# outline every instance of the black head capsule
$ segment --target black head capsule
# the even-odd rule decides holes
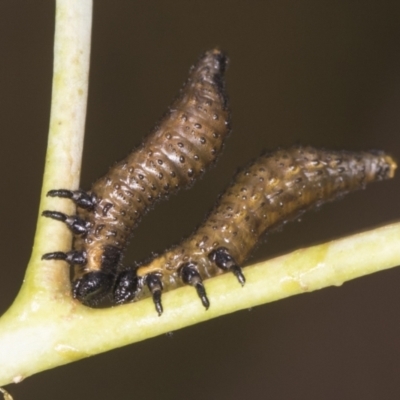
[[[210,305],[200,274],[198,272],[194,263],[186,263],[181,266],[179,270],[179,274],[183,282],[192,286],[196,289],[197,293],[200,298],[203,305],[207,310]]]
[[[210,252],[208,256],[211,261],[215,263],[219,268],[225,271],[229,271],[233,272],[242,286],[245,284],[245,278],[242,272],[242,270],[237,264],[234,259],[230,254],[228,249],[224,247],[220,247]]]
[[[93,271],[86,274],[72,283],[73,297],[83,303],[83,304],[91,306],[96,304],[100,301],[106,296],[107,296],[112,287],[114,280],[114,275],[109,273],[105,273],[100,271]]]
[[[118,274],[113,290],[113,299],[115,304],[122,304],[131,301],[135,300],[142,288],[141,281],[137,275],[135,269],[129,269],[122,271]]]
[[[161,297],[163,288],[161,277],[158,274],[152,273],[148,275],[147,275],[145,279],[146,279],[146,283],[152,295],[156,310],[157,311],[159,316],[163,313],[163,309],[161,301]]]

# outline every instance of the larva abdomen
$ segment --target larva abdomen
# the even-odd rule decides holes
[[[179,244],[147,264],[140,266],[132,277],[137,280],[130,294],[126,289],[127,281],[122,273],[117,282],[114,293],[117,302],[134,298],[141,291],[141,281],[145,282],[148,275],[159,274],[166,290],[188,283],[196,287],[204,305],[208,308],[208,302],[201,281],[230,269],[243,285],[245,280],[240,267],[264,234],[278,225],[295,218],[311,207],[333,200],[339,196],[364,187],[367,183],[393,177],[396,165],[392,158],[382,152],[358,152],[317,150],[311,147],[297,147],[264,154],[237,173],[231,184],[222,195],[206,219],[194,233]],[[125,288],[121,287],[120,282],[125,283]]]

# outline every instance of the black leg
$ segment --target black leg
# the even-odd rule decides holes
[[[82,219],[76,216],[69,216],[60,212],[46,210],[42,212],[42,216],[54,219],[65,223],[72,232],[77,235],[84,234],[88,231],[87,230],[86,222]]]
[[[209,301],[206,294],[205,288],[202,281],[201,277],[193,263],[187,263],[180,266],[179,273],[183,282],[192,286],[196,289],[197,293],[200,298],[203,305],[207,310],[210,305]]]
[[[160,278],[157,274],[152,273],[146,276],[146,283],[149,288],[150,292],[151,291],[156,310],[157,311],[159,316],[163,313],[163,309],[161,301],[161,297],[163,286],[162,287],[162,282]]]
[[[80,190],[73,191],[64,189],[60,189],[56,190],[50,190],[46,195],[50,197],[55,197],[68,198],[74,201],[77,206],[87,210],[93,209],[96,202],[95,196],[91,195],[84,191]]]
[[[43,260],[63,260],[67,262],[71,265],[85,265],[86,263],[86,256],[84,252],[78,251],[71,251],[66,253],[62,252],[45,253],[42,257]]]
[[[224,247],[219,247],[211,252],[208,257],[213,262],[221,269],[227,271],[232,271],[237,278],[242,287],[245,283],[245,278],[240,267],[237,264],[233,258],[229,253],[228,249]]]

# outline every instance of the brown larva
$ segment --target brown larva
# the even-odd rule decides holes
[[[245,280],[241,266],[262,236],[275,227],[297,217],[303,212],[312,207],[334,199],[344,194],[364,187],[367,183],[393,177],[396,165],[393,159],[382,152],[373,151],[368,152],[330,151],[298,146],[262,155],[238,173],[231,184],[221,196],[207,218],[193,234],[179,244],[146,264],[123,271],[118,276],[114,290],[115,303],[121,303],[138,298],[146,285],[151,291],[158,313],[162,314],[161,295],[162,291],[188,284],[194,286],[204,306],[209,308],[209,303],[202,280],[231,270],[243,286]]]
[[[45,254],[42,259],[51,260],[64,260],[74,267],[72,283],[74,297],[86,304],[95,303],[111,290],[121,257],[133,230],[141,218],[156,200],[166,197],[181,187],[187,187],[193,183],[217,157],[229,132],[229,113],[225,94],[223,77],[228,58],[220,51],[216,49],[204,54],[189,72],[189,78],[178,96],[160,122],[146,138],[143,143],[124,159],[112,167],[105,176],[96,181],[89,191],[51,190],[48,195],[54,197],[62,197],[72,199],[78,207],[77,215],[69,216],[56,211],[44,211],[43,215],[66,223],[76,236],[73,250],[67,253],[55,252]]]

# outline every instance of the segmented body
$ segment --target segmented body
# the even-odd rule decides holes
[[[73,251],[66,254],[58,252],[45,254],[44,259],[63,259],[75,266],[73,278],[73,292],[75,297],[88,304],[92,301],[96,301],[111,289],[119,262],[133,230],[141,218],[157,199],[164,198],[179,188],[191,185],[217,157],[229,132],[229,114],[223,80],[227,59],[219,50],[207,51],[191,69],[188,80],[164,117],[139,147],[110,169],[107,174],[94,183],[89,192],[61,190],[50,191],[49,196],[73,198],[78,206],[78,215],[69,217],[57,212],[45,211],[43,215],[66,222],[75,233],[79,234],[75,240]]]
[[[392,158],[381,152],[359,152],[318,150],[310,147],[293,147],[262,155],[238,173],[231,184],[221,196],[207,218],[193,234],[179,244],[145,265],[141,265],[134,271],[124,271],[118,279],[114,291],[116,302],[131,300],[140,295],[147,276],[157,274],[162,281],[165,290],[191,283],[195,286],[203,280],[222,273],[227,270],[232,270],[243,285],[244,277],[240,271],[240,267],[264,234],[278,225],[297,217],[303,212],[310,208],[332,200],[354,190],[364,188],[367,183],[393,177],[396,165]],[[189,282],[182,272],[182,268],[197,277],[195,282]],[[204,298],[205,292],[203,287],[199,295]],[[204,299],[203,304],[207,307],[209,301]]]
[[[181,187],[190,186],[216,158],[229,131],[229,117],[222,79],[227,59],[218,49],[206,53],[191,70],[188,81],[164,117],[143,143],[123,160],[112,167],[106,175],[95,182],[89,192],[61,189],[49,191],[48,196],[70,198],[78,205],[78,214],[71,216],[55,211],[43,211],[44,216],[65,222],[76,235],[73,250],[67,253],[57,252],[43,254],[43,260],[65,260],[74,267],[72,284],[73,296],[85,304],[92,305],[111,291],[116,304],[139,299],[149,289],[159,315],[163,311],[161,297],[163,291],[187,284],[194,286],[204,306],[210,306],[202,280],[229,271],[233,272],[243,286],[245,279],[240,267],[264,234],[277,226],[297,217],[306,210],[354,190],[363,188],[367,183],[393,177],[396,165],[392,158],[381,152],[358,152],[318,150],[310,147],[293,147],[262,155],[238,173],[231,184],[221,196],[207,218],[193,234],[148,263],[125,269],[120,265],[121,257],[133,230],[141,218],[157,199],[164,198]]]

